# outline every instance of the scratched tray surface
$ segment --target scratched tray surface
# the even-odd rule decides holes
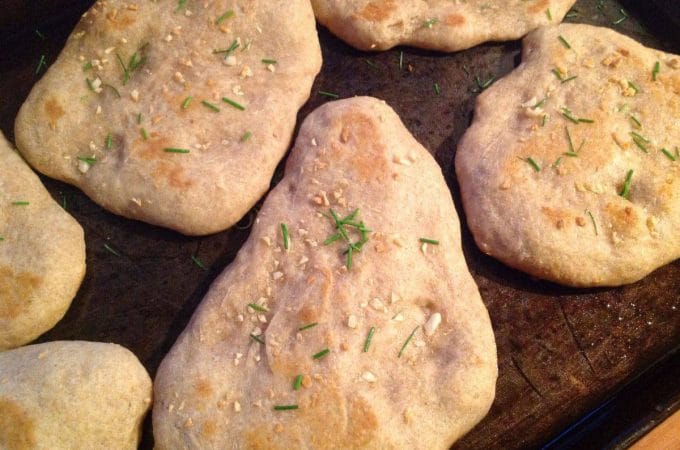
[[[612,395],[680,343],[680,260],[672,263],[633,285],[616,289],[574,290],[539,281],[506,267],[478,251],[463,220],[463,244],[467,261],[491,316],[497,340],[500,371],[496,399],[488,417],[456,445],[455,449],[524,448],[541,446]],[[42,177],[51,193],[84,226],[87,243],[87,276],[65,319],[39,340],[77,339],[115,342],[132,349],[153,376],[159,364],[191,316],[213,279],[232,261],[243,242],[247,239],[257,206],[233,229],[207,237],[192,238],[107,213],[74,187]],[[413,135],[430,150],[441,166],[463,219],[453,161],[457,142],[471,121],[478,84],[508,74],[519,62],[520,42],[488,44],[450,55],[404,48],[373,54],[354,51],[320,27],[324,66],[314,86],[312,97],[299,114],[299,120],[329,99],[317,91],[331,91],[341,96],[372,95],[386,100],[399,114]],[[90,2],[79,0],[41,2],[26,15],[0,12],[0,127],[11,140],[14,117],[34,82],[44,73],[35,73],[43,54],[48,65],[55,60],[68,34]],[[637,21],[650,12],[627,9],[615,1],[579,1],[566,20],[612,27],[656,48],[680,53],[680,42],[664,38],[664,31],[654,26],[655,37]],[[147,419],[142,447],[152,449],[150,423]],[[27,1],[8,0],[25,11]],[[283,172],[279,169],[273,183],[279,180]]]

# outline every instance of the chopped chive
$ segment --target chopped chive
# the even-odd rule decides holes
[[[224,102],[230,105],[239,110],[244,111],[245,109],[245,107],[234,101],[226,97],[224,97],[222,98],[223,102]]]
[[[117,98],[121,98],[120,92],[113,86],[109,84],[103,83],[102,82],[102,87],[105,87],[111,89],[117,97]]]
[[[564,79],[560,82],[563,84],[570,81],[575,79],[579,77],[576,75],[574,75],[572,76]]]
[[[249,337],[260,344],[265,345],[265,343],[260,337],[255,335],[251,333]]]
[[[629,18],[629,17],[625,10],[621,8],[619,11],[621,15],[622,16],[618,19],[612,22],[615,25],[617,25],[623,22]]]
[[[543,106],[547,100],[547,96],[532,106],[531,105],[531,109],[537,109]]]
[[[92,69],[93,66],[91,61],[86,63],[82,66],[83,71],[87,71],[91,69]]]
[[[266,308],[262,306],[255,303],[249,303],[247,306],[251,308],[256,311],[261,312],[267,312],[270,311]]]
[[[599,233],[598,232],[598,228],[594,217],[590,210],[586,210],[586,212],[589,216],[591,220],[594,230],[596,237]]]
[[[280,225],[282,233],[282,237],[283,241],[284,249],[287,250],[289,249],[289,234],[287,226],[285,223],[281,223]]]
[[[35,32],[38,37],[43,40],[45,39],[45,38],[44,34],[37,29],[35,29]]]
[[[541,172],[541,168],[539,164],[531,157],[527,157],[527,158],[523,160],[525,161],[531,165],[533,169],[537,172]]]
[[[629,81],[628,80],[628,85],[634,90],[636,94],[640,92],[640,90],[639,86],[634,83],[635,82]]]
[[[619,194],[622,198],[628,199],[629,197],[632,179],[632,177],[634,172],[632,169],[628,171],[624,184]]]
[[[480,92],[484,90],[490,86],[494,81],[495,80],[495,76],[491,76],[490,78],[486,80],[482,80],[479,76],[475,76],[475,83]]]
[[[366,64],[370,66],[373,69],[377,71],[380,71],[380,69],[377,64],[372,61],[369,59],[365,59]]]
[[[642,124],[641,123],[635,116],[631,115],[630,114],[630,119],[638,128],[642,128]]]
[[[430,29],[436,24],[440,21],[436,18],[431,18],[423,23],[423,27]]]
[[[650,141],[646,138],[638,133],[634,132],[629,132],[632,137],[633,141],[637,147],[646,153],[648,153],[648,149],[646,144],[650,143]]]
[[[569,148],[568,152],[574,152],[574,148],[572,138],[571,138],[569,130],[567,126],[565,126],[565,130],[568,142],[568,148]]]
[[[340,97],[339,95],[331,92],[323,91],[318,91],[318,94],[324,96],[332,98],[337,99]]]
[[[91,165],[95,163],[96,161],[96,156],[90,157],[77,156],[77,159],[81,161]]]
[[[273,59],[263,59],[260,61],[264,64],[272,64],[276,65],[278,63],[277,60]]]
[[[42,55],[41,56],[35,72],[36,76],[40,72],[42,68],[46,67],[46,57],[44,54]]]
[[[572,48],[569,42],[561,35],[559,35],[558,38],[562,45],[568,49],[570,49]]]
[[[315,323],[311,323],[298,328],[298,331],[304,331],[312,328],[318,325],[318,322],[313,322]]]
[[[438,83],[436,81],[433,86],[434,92],[438,95],[442,94],[441,93],[441,89]]]
[[[185,154],[186,153],[190,153],[190,150],[188,149],[176,148],[164,148],[164,152],[173,153],[181,153]]]
[[[330,351],[328,348],[325,348],[312,356],[313,359],[320,359],[324,357],[331,352]]]
[[[240,139],[241,142],[247,142],[252,136],[252,132],[250,131],[246,131],[242,136]]]
[[[677,160],[676,156],[671,153],[670,151],[665,148],[663,148],[659,150],[672,161],[676,162],[675,161]]]
[[[374,335],[376,330],[375,327],[371,327],[369,331],[366,339],[364,345],[363,352],[368,352],[368,351],[370,347],[373,336]]]
[[[419,238],[419,240],[421,243],[425,243],[435,245],[439,245],[439,241],[437,240],[426,238]]]
[[[208,269],[202,261],[195,255],[191,255],[191,259],[194,263],[197,266],[205,271],[209,270]]]
[[[403,70],[403,51],[400,51],[399,62],[399,69],[402,70]]]
[[[141,128],[140,131],[140,132],[142,136],[143,140],[148,140],[149,136],[147,130],[146,132],[145,128]]]
[[[187,96],[189,97],[185,98],[181,105],[182,110],[183,109],[187,109],[192,101],[193,99],[193,97],[191,96]]]
[[[177,12],[186,7],[186,4],[187,0],[178,0],[178,5],[176,9],[175,8],[175,12]]]
[[[115,256],[120,257],[121,255],[120,253],[111,247],[107,244],[105,244],[103,245],[106,250]]]
[[[351,244],[347,247],[346,254],[346,266],[348,270],[350,270],[352,265],[352,257],[354,249],[353,245]]]
[[[549,7],[545,12],[547,17],[549,21],[551,21],[553,20],[552,15]]]
[[[655,81],[657,80],[658,75],[660,72],[660,62],[658,61],[656,61],[653,68],[652,73],[652,80]]]
[[[220,24],[225,20],[235,15],[233,10],[228,10],[216,19],[215,24],[219,25]]]
[[[105,140],[105,145],[106,149],[110,149],[112,148],[113,140],[111,133],[108,133]]]
[[[298,405],[276,405],[272,408],[277,411],[296,410],[299,408]]]
[[[401,357],[405,349],[409,343],[412,339],[419,327],[420,326],[416,326],[406,340],[400,350],[398,354],[398,357]]]
[[[201,103],[202,104],[208,108],[215,112],[220,112],[220,110],[218,107],[211,103],[205,100],[202,100]]]
[[[31,203],[28,201],[14,201],[13,203],[12,201],[12,205],[17,206],[27,206]]]
[[[225,59],[235,50],[240,46],[238,42],[235,40],[233,40],[229,47],[227,49],[215,50],[214,49],[213,54],[225,53],[224,57]]]
[[[297,391],[298,389],[299,391],[302,385],[303,375],[300,374],[296,376],[296,377],[293,384],[293,390]]]

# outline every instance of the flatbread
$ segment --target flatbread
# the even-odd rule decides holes
[[[445,449],[487,413],[494,395],[497,372],[495,343],[488,315],[462,255],[458,219],[440,168],[427,151],[412,137],[391,108],[377,99],[361,97],[329,103],[307,116],[286,167],[286,175],[267,198],[257,217],[250,237],[235,260],[215,282],[189,324],[159,368],[155,382],[154,435],[157,449],[196,448],[340,449],[347,448],[380,448]],[[345,231],[355,248],[348,268],[348,242],[341,238],[329,243],[328,238],[338,233],[330,214],[344,218],[359,207]],[[438,240],[438,245],[422,243],[419,238]],[[361,247],[361,225],[368,240]]]
[[[680,57],[650,49],[612,30],[584,25],[564,25],[536,30],[524,40],[523,61],[516,70],[478,96],[474,122],[459,144],[455,163],[468,223],[481,250],[531,275],[571,286],[612,286],[633,282],[680,256],[680,157],[678,147],[680,143]]]
[[[85,274],[85,244],[83,231],[79,224],[53,200],[39,179],[0,133],[0,351],[19,346],[31,341],[54,326],[64,315],[76,294]]]
[[[269,188],[273,171],[289,146],[299,108],[306,100],[322,62],[312,9],[306,0],[181,2],[166,0],[131,3],[119,0],[98,1],[77,25],[57,61],[36,85],[21,109],[15,125],[17,146],[32,166],[47,175],[78,186],[97,203],[117,214],[170,228],[189,235],[201,235],[224,230],[238,221]]]
[[[144,368],[130,351],[118,345],[77,341],[57,341],[34,345],[0,353],[0,448],[10,450],[48,450],[137,449],[140,438],[142,421],[151,403],[152,386],[150,378]]]
[[[317,19],[333,33],[349,44],[361,50],[385,50],[398,45],[405,45],[441,51],[457,51],[469,48],[484,42],[514,40],[520,38],[530,31],[540,26],[560,22],[576,0],[374,0],[311,0]]]

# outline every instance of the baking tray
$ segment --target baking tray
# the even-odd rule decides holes
[[[582,448],[623,448],[680,405],[680,261],[669,264],[634,285],[612,289],[571,289],[536,280],[480,253],[462,219],[463,247],[469,266],[489,310],[497,340],[500,372],[496,399],[488,417],[453,447],[457,449]],[[158,365],[188,321],[213,279],[232,261],[243,242],[247,239],[257,206],[233,229],[198,239],[108,214],[74,187],[42,177],[51,194],[83,225],[86,234],[88,271],[83,284],[65,318],[39,341],[74,339],[115,342],[132,349],[153,376]],[[457,142],[472,119],[476,91],[475,76],[483,80],[508,74],[520,61],[520,42],[485,44],[463,52],[444,54],[404,48],[374,54],[355,51],[319,28],[325,64],[314,85],[312,97],[299,113],[299,120],[329,99],[318,94],[318,90],[331,91],[341,96],[372,95],[386,100],[397,111],[410,131],[433,154],[442,169],[463,219],[453,161]],[[13,122],[19,107],[42,72],[35,72],[43,54],[48,64],[55,60],[71,29],[91,2],[80,0],[29,1],[11,0],[0,16],[0,128],[12,140]],[[623,3],[605,0],[580,0],[566,21],[589,23],[614,28],[646,44],[680,54],[680,40],[673,35],[675,15],[663,12],[664,1]],[[142,448],[151,449],[153,445],[149,419],[146,420]],[[281,164],[272,184],[283,175]],[[201,261],[205,269],[195,263],[192,256]]]

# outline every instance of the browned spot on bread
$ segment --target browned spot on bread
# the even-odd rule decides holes
[[[7,450],[29,450],[35,448],[36,444],[34,426],[33,420],[14,402],[8,399],[4,399],[0,398],[0,448]]]
[[[10,267],[4,266],[0,266],[0,319],[11,319],[17,317],[27,303],[33,292],[41,285],[42,281],[40,277],[25,272],[17,273]]]
[[[556,228],[560,229],[564,228],[567,223],[570,223],[571,214],[569,212],[562,209],[546,207],[542,207],[541,212],[553,223]]]
[[[209,421],[204,422],[201,428],[201,432],[202,436],[208,439],[211,439],[216,435],[217,431],[217,426],[215,422],[211,420],[207,420]]]
[[[451,26],[460,26],[464,24],[465,24],[466,20],[464,16],[460,14],[452,14],[448,16],[447,16],[444,21],[446,25]]]
[[[529,12],[534,14],[538,13],[542,13],[542,15],[549,5],[549,0],[540,0],[527,8]]]
[[[372,408],[363,398],[358,397],[350,400],[348,411],[349,412],[347,436],[348,442],[359,447],[368,444],[371,440],[372,436],[378,428],[378,420]]]
[[[381,22],[388,18],[391,13],[396,9],[395,0],[377,0],[367,4],[358,14],[359,17],[366,20],[374,22]]]
[[[634,229],[639,222],[639,218],[634,208],[630,206],[621,207],[611,203],[609,203],[606,208],[606,213],[610,220],[613,229],[621,234],[630,234],[634,233]]]
[[[210,398],[213,392],[213,389],[209,381],[204,379],[200,379],[196,384],[195,388],[195,392],[198,397],[204,399]]]
[[[106,14],[107,21],[108,21],[112,28],[119,30],[128,28],[135,23],[134,12],[126,11],[112,10]]]
[[[174,162],[164,161],[159,161],[153,173],[153,177],[167,182],[170,186],[178,188],[188,188],[193,185],[193,181],[186,177],[186,170],[179,164]]]
[[[374,121],[368,116],[360,112],[352,111],[343,115],[335,125],[341,130],[340,136],[343,143],[353,147],[352,153],[348,152],[346,147],[330,146],[330,161],[352,158],[351,166],[362,182],[388,173],[384,148],[380,147],[378,136],[379,131]]]
[[[46,115],[47,115],[49,125],[52,130],[56,129],[57,122],[65,113],[65,111],[53,96],[46,101],[44,106]]]

